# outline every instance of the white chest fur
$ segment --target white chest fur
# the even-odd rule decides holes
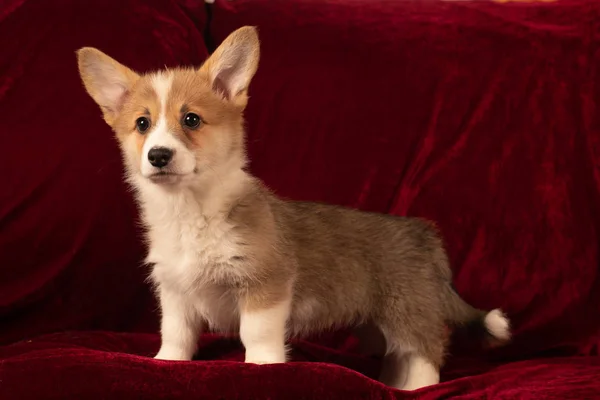
[[[207,218],[191,192],[181,192],[176,194],[162,193],[160,197],[156,193],[142,203],[144,220],[148,229],[149,252],[147,262],[154,264],[152,278],[156,284],[187,296],[192,304],[209,323],[214,330],[230,330],[236,328],[238,316],[235,291],[231,284],[241,279],[241,273],[230,261],[239,254],[238,238],[232,225],[219,214]]]

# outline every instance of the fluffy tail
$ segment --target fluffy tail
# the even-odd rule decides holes
[[[473,307],[463,300],[450,284],[444,292],[444,297],[443,302],[446,307],[446,314],[447,322],[452,326],[466,331],[469,336],[476,337],[483,340],[491,345],[498,345],[503,344],[509,341],[511,337],[510,326],[510,322],[500,309],[495,309],[488,312]]]

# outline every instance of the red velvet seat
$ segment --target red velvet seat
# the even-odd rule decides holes
[[[0,399],[94,398],[415,398],[377,383],[379,360],[358,354],[355,338],[343,332],[293,342],[293,362],[286,365],[257,366],[241,364],[243,349],[235,339],[204,336],[196,361],[184,363],[151,360],[159,345],[156,305],[144,278],[147,274],[134,201],[122,179],[121,157],[111,132],[78,80],[74,51],[81,46],[95,46],[138,71],[200,62],[235,27],[258,25],[262,43],[262,62],[250,91],[251,98],[247,113],[248,143],[252,171],[283,197],[322,201],[374,211],[426,217],[436,221],[446,239],[458,291],[471,303],[482,308],[503,307],[514,323],[514,343],[500,350],[472,352],[455,347],[442,374],[442,384],[422,390],[423,398],[600,398],[600,317],[600,3],[593,0],[530,4],[475,2],[337,0],[317,1],[222,0],[207,8],[200,0],[145,1],[7,0],[0,4],[0,126],[4,180],[0,195]]]

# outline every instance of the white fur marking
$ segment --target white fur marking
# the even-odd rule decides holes
[[[485,318],[484,323],[487,329],[491,335],[500,340],[509,340],[511,335],[510,330],[510,325],[509,321],[500,309],[494,309],[487,314]]]
[[[408,359],[405,365],[407,369],[406,372],[406,381],[401,390],[415,390],[424,387],[437,384],[439,383],[439,371],[425,358],[415,353],[407,355]]]
[[[269,309],[247,312],[242,311],[241,317],[240,336],[246,350],[246,362],[258,364],[285,363],[286,359],[285,339],[286,337],[286,326],[290,311],[290,298]]]
[[[166,106],[173,79],[173,73],[162,72],[154,75],[152,79],[152,85],[158,97],[160,104],[161,109],[160,113],[160,117],[164,118],[166,111]]]
[[[162,72],[152,76],[152,85],[158,97],[160,104],[160,114],[156,116],[148,133],[142,150],[141,161],[141,172],[143,176],[148,177],[159,170],[151,165],[148,159],[148,152],[155,147],[164,147],[174,151],[174,156],[168,168],[171,172],[184,175],[191,174],[194,170],[196,165],[195,156],[191,151],[186,148],[185,144],[178,139],[169,131],[166,117],[168,96],[171,89],[173,78],[173,73]]]
[[[165,147],[177,151],[176,147],[178,141],[169,133],[166,118],[166,105],[173,78],[172,74],[168,73],[158,73],[152,77],[152,86],[158,98],[160,106],[160,111],[159,115],[155,117],[155,121],[152,121],[151,129],[147,136],[142,150],[141,167],[141,171],[144,176],[149,176],[157,170],[150,164],[147,155],[151,148],[158,147]]]

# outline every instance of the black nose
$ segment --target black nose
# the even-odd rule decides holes
[[[173,150],[163,147],[153,147],[148,153],[148,159],[151,165],[155,167],[160,168],[165,167],[171,160],[173,156]]]

